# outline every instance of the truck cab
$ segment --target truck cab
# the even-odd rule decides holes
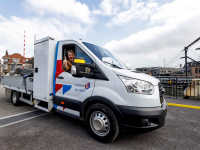
[[[51,37],[47,37],[40,40],[35,41],[34,45],[34,64],[33,87],[32,96],[34,106],[38,108],[49,112],[53,109],[57,112],[77,118],[84,121],[89,132],[94,138],[102,142],[111,142],[118,136],[119,132],[123,130],[127,131],[132,130],[136,132],[148,132],[159,128],[164,125],[167,111],[167,104],[165,100],[163,90],[159,80],[151,76],[129,70],[128,67],[108,50],[95,44],[72,39],[59,41]],[[69,50],[73,50],[75,54],[72,64],[71,71],[64,71],[63,66],[63,62]],[[42,107],[39,103],[46,102],[47,104],[46,108]]]

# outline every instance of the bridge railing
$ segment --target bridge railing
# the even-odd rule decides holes
[[[157,78],[161,81],[160,82],[165,90],[165,97],[183,98],[200,99],[200,78],[195,77],[165,77],[167,76],[163,77],[164,76],[160,77],[155,77]]]

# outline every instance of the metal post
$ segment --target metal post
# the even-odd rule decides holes
[[[194,84],[194,100],[196,98],[195,93],[195,89],[196,85],[195,87],[196,81],[195,79]]]
[[[170,92],[171,92],[170,88],[171,90],[171,84],[169,84],[169,96],[170,98],[171,94]],[[170,79],[170,78],[169,76],[169,81],[172,81]],[[170,82],[170,83],[171,83],[171,82]]]
[[[186,78],[187,76],[187,52],[188,48],[186,46],[184,50],[185,50],[185,64],[186,74]]]
[[[177,80],[177,76],[176,78],[176,85],[175,83],[176,87],[176,99],[177,97],[177,85],[178,87]]]

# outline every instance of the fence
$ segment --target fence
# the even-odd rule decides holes
[[[185,98],[198,99],[200,99],[200,78],[188,77],[189,78],[183,77],[155,77],[157,78],[161,81],[160,82],[165,90],[165,97]]]

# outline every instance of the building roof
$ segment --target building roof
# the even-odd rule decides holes
[[[22,56],[22,55],[18,53],[15,53],[10,55],[5,55],[1,58],[16,58],[16,59],[24,56]],[[27,57],[28,58],[26,58],[25,56],[25,59],[32,59]]]
[[[17,63],[23,63],[23,56],[22,55],[18,53],[13,53],[15,54],[8,55],[8,53],[5,53],[7,54],[3,56],[2,59],[6,58],[11,59],[7,62],[9,63],[13,63],[12,62],[13,57],[15,59],[19,59],[19,62]],[[26,61],[28,59],[29,60],[32,58],[25,58]]]

